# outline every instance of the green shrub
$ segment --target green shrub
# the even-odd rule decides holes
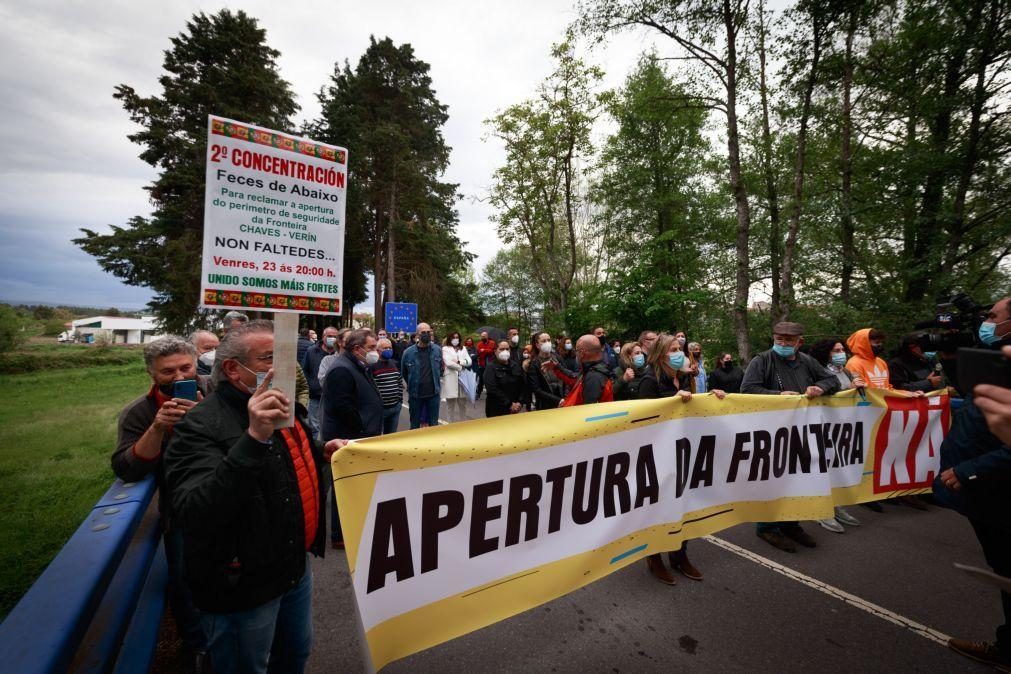
[[[27,336],[25,329],[26,322],[22,316],[10,306],[6,305],[0,305],[0,353],[6,353],[18,347],[26,340]]]

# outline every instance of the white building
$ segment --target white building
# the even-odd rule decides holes
[[[151,316],[143,316],[139,318],[99,316],[74,320],[72,326],[72,331],[80,342],[108,340],[111,344],[144,344],[162,335],[156,334],[155,317]]]

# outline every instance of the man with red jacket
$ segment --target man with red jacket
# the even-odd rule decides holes
[[[490,358],[494,358],[496,346],[494,340],[489,339],[489,334],[485,331],[480,333],[480,339],[476,346],[477,354],[477,364],[475,370],[477,377],[477,389],[476,398],[480,398],[484,385],[484,372]]]

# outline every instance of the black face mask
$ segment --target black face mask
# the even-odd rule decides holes
[[[884,353],[884,345],[872,345],[872,351],[875,356],[879,356]]]
[[[422,345],[427,345],[430,343],[432,338],[430,333],[424,332],[419,335],[419,339]]]
[[[725,361],[723,364],[724,369],[729,370],[733,368],[733,361]]]
[[[159,385],[159,391],[164,395],[172,399],[174,392],[174,382],[167,384]]]
[[[606,340],[606,336],[603,335],[598,338],[602,347],[606,347],[607,345]]]

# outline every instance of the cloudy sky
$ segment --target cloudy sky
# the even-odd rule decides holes
[[[483,121],[508,105],[529,96],[551,69],[549,50],[575,17],[572,3],[562,0],[526,0],[496,3],[465,1],[360,3],[311,1],[225,3],[124,1],[86,2],[36,0],[0,4],[0,101],[2,162],[0,168],[0,300],[140,308],[151,296],[146,289],[127,286],[102,271],[95,260],[70,243],[82,226],[100,231],[152,210],[143,189],[155,172],[137,157],[140,149],[125,138],[135,129],[112,95],[115,84],[128,83],[144,96],[160,92],[157,83],[165,50],[193,13],[242,8],[261,22],[270,45],[281,52],[280,72],[292,85],[302,107],[297,122],[317,116],[315,95],[338,61],[358,62],[371,34],[413,44],[417,57],[429,63],[436,93],[450,109],[444,136],[453,150],[447,180],[461,184],[460,235],[468,250],[476,254],[478,272],[500,246],[487,208],[480,200],[502,155],[495,143],[483,141]],[[609,73],[604,86],[618,86],[654,37],[635,32],[582,52]],[[670,48],[658,41],[661,52]]]

